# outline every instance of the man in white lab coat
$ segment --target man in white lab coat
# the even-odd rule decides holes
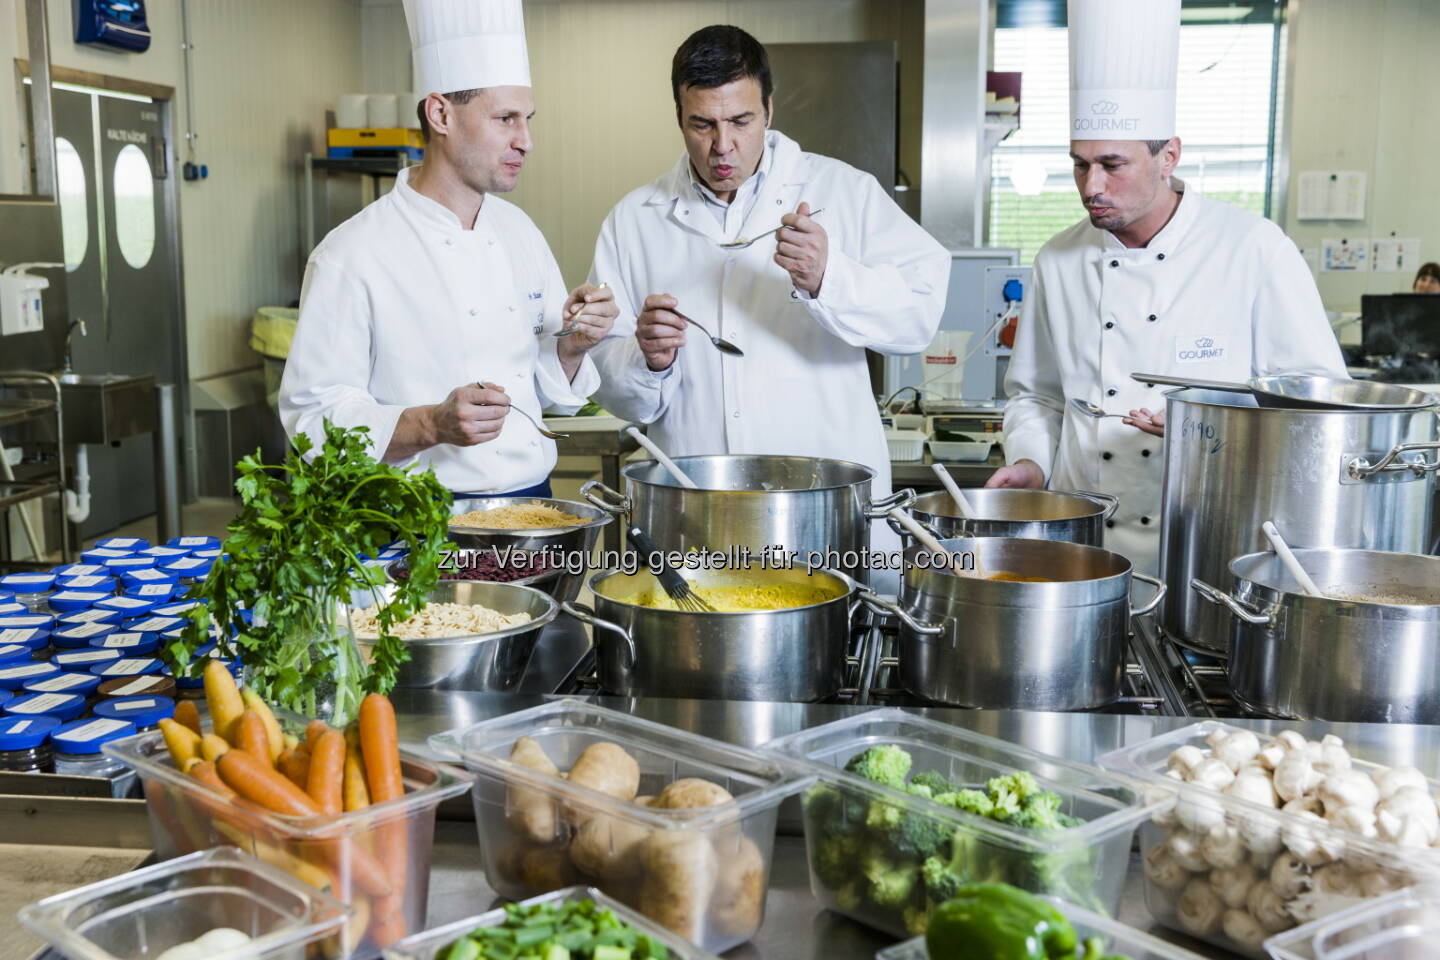
[[[1172,175],[1182,151],[1174,132],[1174,95],[1180,0],[1070,0],[1072,154],[1076,183],[1089,217],[1054,237],[1038,253],[1006,380],[1005,446],[1008,465],[994,474],[988,486],[1103,491],[1119,496],[1119,506],[1105,533],[1105,547],[1128,557],[1140,572],[1158,572],[1165,388],[1132,381],[1133,372],[1233,381],[1270,373],[1307,373],[1345,377],[1344,362],[1310,273],[1295,245],[1270,221],[1206,197]],[[1091,419],[1068,405],[1073,398],[1094,403],[1125,419]]]
[[[772,81],[764,47],[738,27],[712,25],[686,39],[672,61],[672,90],[685,149],[669,172],[621,200],[603,222],[590,279],[614,288],[620,315],[612,334],[594,353],[604,379],[597,398],[609,411],[651,425],[647,433],[672,455],[781,454],[855,461],[875,470],[874,495],[889,492],[889,459],[866,364],[865,348],[888,354],[916,353],[931,343],[943,311],[950,260],[948,252],[905,214],[873,177],[837,160],[806,152],[795,141],[770,128]],[[682,315],[742,348],[743,358],[724,355],[697,329],[691,331]],[[744,249],[722,246],[744,238],[758,238]]]
[[[423,164],[401,171],[394,189],[330,233],[310,256],[302,291],[299,322],[280,391],[280,413],[288,433],[319,435],[324,419],[346,427],[367,426],[376,455],[389,462],[432,466],[441,482],[458,495],[549,495],[548,476],[556,460],[555,444],[535,426],[547,405],[569,413],[583,405],[600,380],[587,352],[607,334],[617,313],[610,292],[585,285],[567,294],[555,258],[527,214],[497,195],[513,189],[532,145],[528,124],[534,111],[520,0],[405,0],[413,45],[416,89],[427,94],[418,109],[428,144]],[[581,328],[563,340],[553,337],[563,323]],[[511,405],[530,417],[511,415]]]

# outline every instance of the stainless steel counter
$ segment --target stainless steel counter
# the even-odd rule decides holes
[[[753,941],[728,953],[727,957],[796,960],[867,960],[890,940],[866,927],[820,908],[809,892],[804,847],[799,834],[798,805],[791,801],[783,811],[775,852],[765,925]],[[1026,746],[1083,761],[1195,721],[1178,718],[926,708],[914,712]],[[594,702],[665,724],[748,747],[760,746],[780,736],[871,708],[835,705],[594,697]],[[430,924],[439,924],[482,912],[496,901],[478,868],[473,824],[452,821],[439,824],[431,895]],[[1408,763],[1430,770],[1440,766],[1440,727],[1358,724],[1311,724],[1275,721],[1227,720],[1258,731],[1298,729],[1317,739],[1324,731],[1338,734],[1357,755],[1387,764]],[[546,702],[544,697],[397,690],[393,698],[401,718],[401,737],[407,746],[422,748],[427,735]],[[1138,858],[1133,859],[1120,919],[1208,957],[1232,957],[1229,953],[1153,925],[1142,901]]]

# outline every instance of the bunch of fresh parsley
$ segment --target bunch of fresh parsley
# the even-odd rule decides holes
[[[198,672],[202,664],[189,665],[193,651],[208,641],[213,619],[226,655],[232,642],[247,671],[248,680],[265,699],[310,717],[333,690],[333,723],[353,717],[365,692],[389,692],[410,653],[390,628],[420,610],[437,581],[440,552],[446,543],[452,497],[429,470],[400,469],[376,461],[368,451],[367,428],[342,429],[326,421],[324,445],[311,457],[312,439],[301,433],[281,465],[264,465],[256,452],[237,463],[243,511],[230,523],[223,549],[227,555],[191,595],[208,603],[190,610],[191,622],[183,636],[165,648],[172,670]],[[368,666],[360,661],[344,613],[358,590],[369,593],[378,607],[379,634]],[[377,556],[386,545],[402,539],[409,548],[409,576],[388,587],[388,603],[378,586],[386,581],[382,569],[364,566],[361,556]],[[253,612],[249,623],[242,611]]]

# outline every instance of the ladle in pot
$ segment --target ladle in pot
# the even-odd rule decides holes
[[[1299,583],[1306,594],[1315,597],[1324,597],[1325,595],[1303,567],[1272,521],[1266,520],[1261,527],[1263,533],[1282,562],[1293,578]]]
[[[951,558],[949,568],[952,573],[961,576],[985,579],[985,574],[978,556],[972,553],[975,559],[975,567],[973,571],[964,569],[963,565],[957,563],[958,556],[949,551],[918,521],[902,508],[896,507],[888,510],[888,515],[908,530],[921,544],[934,553]]]
[[[969,519],[976,519],[976,513],[946,468],[942,464],[932,464],[932,469],[958,508],[962,517]]]
[[[697,486],[662,449],[642,433],[634,426],[626,427],[626,433],[655,457],[658,462],[684,487],[696,490]]]

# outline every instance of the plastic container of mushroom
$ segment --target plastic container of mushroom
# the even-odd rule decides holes
[[[1140,829],[1146,906],[1159,923],[1250,957],[1264,958],[1262,943],[1270,936],[1408,886],[1440,878],[1440,814],[1435,803],[1440,784],[1411,767],[1386,767],[1352,757],[1338,736],[1312,740],[1293,730],[1265,736],[1220,722],[1206,720],[1099,758],[1099,766],[1149,782],[1150,799],[1171,795]]]

